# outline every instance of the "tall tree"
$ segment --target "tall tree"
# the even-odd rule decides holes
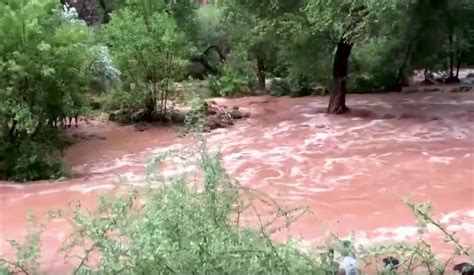
[[[288,0],[267,0],[261,1],[239,0],[226,0],[221,3],[224,7],[228,27],[226,32],[233,37],[233,42],[242,45],[246,47],[251,59],[255,60],[256,65],[257,83],[259,89],[265,90],[265,81],[267,72],[276,58],[276,53],[278,48],[280,27],[281,23],[288,20],[289,16],[299,11],[303,6],[303,0],[292,1]]]
[[[370,36],[375,26],[383,24],[383,14],[388,11],[397,8],[399,1],[391,0],[378,1],[376,0],[309,0],[304,10],[311,25],[312,32],[322,37],[327,37],[327,43],[333,43],[334,47],[334,53],[332,69],[332,81],[330,95],[330,99],[327,112],[331,114],[340,114],[348,112],[349,108],[346,105],[346,97],[349,66],[349,61],[354,45]]]
[[[170,82],[182,76],[189,48],[186,42],[184,32],[180,30],[175,19],[169,14],[168,5],[165,1],[153,0],[130,0],[127,6],[112,14],[110,23],[105,26],[102,34],[106,44],[110,45],[111,53],[122,72],[123,83],[130,84],[125,90],[136,92],[142,99],[147,118],[152,119],[157,112],[158,106],[160,118],[163,118],[167,111],[167,104]]]
[[[446,3],[444,10],[448,41],[447,48],[449,59],[449,76],[446,82],[459,82],[459,72],[463,62],[466,58],[474,49],[474,2],[469,0],[451,0]]]

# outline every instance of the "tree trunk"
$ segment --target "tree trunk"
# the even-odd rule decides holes
[[[145,105],[145,120],[150,121],[152,121],[156,113],[157,102],[156,93],[155,88],[156,90],[156,84],[152,84],[155,86],[149,87],[151,91],[148,91],[149,95],[149,98],[146,100]],[[161,100],[163,100],[162,97]]]
[[[450,65],[449,63],[450,69],[449,74],[449,78],[454,78],[454,61],[453,38],[454,40],[453,35],[454,35],[452,31],[451,32],[449,36],[449,59]]]
[[[413,37],[409,38],[405,49],[404,50],[404,56],[396,77],[395,82],[393,85],[388,91],[393,90],[393,91],[402,92],[402,88],[406,85],[407,87],[409,82],[405,71],[411,61],[413,53],[413,49],[415,46],[419,36],[421,35],[423,29],[419,28],[414,34]]]
[[[455,51],[456,45],[454,45],[454,34],[453,30],[450,30],[449,41],[449,65],[450,67],[449,76],[446,80],[445,78],[445,83],[448,84],[459,83],[460,81],[458,77],[458,72],[455,76],[454,72],[455,62],[455,57],[456,53]],[[457,66],[460,66],[460,63],[458,62]]]
[[[109,23],[110,19],[110,12],[108,7],[105,1],[106,0],[99,0],[99,5],[101,9],[102,9],[104,13],[103,16],[102,23],[106,24]]]
[[[266,87],[265,81],[266,77],[265,70],[265,64],[264,60],[260,54],[258,55],[257,56],[257,69],[258,85],[258,89],[262,91],[264,91]]]
[[[349,59],[353,45],[344,41],[338,41],[336,52],[334,57],[333,70],[332,77],[333,75],[332,85],[330,95],[330,99],[327,111],[330,114],[341,114],[345,113],[349,111],[349,109],[346,105],[345,100],[347,88],[347,84],[348,68]]]
[[[457,58],[456,74],[455,77],[457,79],[459,79],[459,73],[461,68],[463,56],[463,53],[460,53]]]

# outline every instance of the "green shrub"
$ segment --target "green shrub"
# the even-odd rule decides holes
[[[220,74],[217,76],[211,76],[209,79],[209,86],[214,96],[219,96],[232,97],[250,94],[255,81],[251,71],[245,62],[242,66],[238,66],[228,63],[223,63],[220,68]]]
[[[105,44],[110,45],[110,53],[121,72],[122,90],[113,96],[112,105],[133,105],[141,103],[141,109],[146,110],[148,118],[159,113],[160,118],[165,116],[170,87],[173,81],[182,77],[187,62],[186,58],[191,51],[185,39],[185,34],[178,26],[173,16],[167,13],[167,4],[163,1],[135,1],[128,6],[117,11],[112,14],[110,23],[104,26],[101,36]],[[123,93],[130,93],[129,96]]]
[[[292,92],[292,88],[289,82],[283,79],[273,79],[271,85],[270,91],[270,95],[277,97],[290,95]]]
[[[283,96],[298,97],[302,97],[311,95],[315,94],[316,90],[312,88],[310,84],[305,81],[299,80],[293,83],[285,79],[277,78],[273,78],[270,89],[270,95],[277,97]]]
[[[204,98],[198,95],[197,95],[187,100],[187,105],[191,107],[191,111],[186,114],[185,121],[186,131],[193,133],[202,133],[204,130],[205,116],[206,116],[205,112],[206,102]]]
[[[116,273],[122,270],[135,274],[169,274],[173,273],[186,274],[305,274],[318,271],[316,264],[293,243],[277,244],[271,241],[265,226],[261,224],[258,230],[239,227],[239,218],[229,219],[237,212],[245,211],[241,196],[243,189],[227,175],[221,165],[219,155],[210,155],[203,148],[198,155],[197,165],[203,176],[203,192],[190,185],[190,179],[185,176],[177,177],[170,182],[154,188],[137,189],[127,195],[118,197],[102,197],[97,211],[91,215],[84,210],[75,211],[74,219],[75,233],[66,245],[67,248],[86,245],[101,254],[100,273]],[[162,156],[151,160],[151,165],[158,165],[163,160]],[[152,174],[155,180],[159,178],[157,174]],[[250,198],[246,203],[254,203]]]
[[[62,150],[74,142],[67,137],[60,134],[55,130],[51,129],[52,130],[42,133],[41,137],[34,140],[29,140],[19,139],[14,141],[6,139],[2,140],[2,146],[0,149],[0,177],[19,182],[31,180],[50,179],[56,179],[64,175],[68,172],[67,167],[62,161]]]
[[[21,181],[26,179],[30,180],[34,180],[52,178],[59,178],[63,173],[63,165],[61,159],[62,156],[60,151],[54,146],[42,143],[33,142],[20,144],[15,154],[19,156],[14,163],[14,167],[12,170],[12,176],[8,178],[15,181]]]
[[[127,91],[121,90],[116,90],[110,93],[105,96],[103,108],[105,111],[126,110],[138,110],[143,108],[146,102],[147,98],[145,94],[141,91],[134,88],[132,88]]]
[[[92,212],[78,205],[73,208],[72,224],[75,230],[64,246],[64,252],[74,252],[74,259],[78,248],[84,249],[83,258],[77,266],[74,274],[117,274],[125,271],[132,274],[334,274],[334,262],[339,257],[357,257],[362,268],[364,263],[377,269],[377,274],[396,274],[393,266],[383,264],[382,257],[393,256],[400,260],[400,265],[396,267],[399,274],[444,274],[448,266],[433,251],[425,235],[428,224],[437,228],[446,236],[447,245],[453,245],[453,257],[459,255],[472,257],[470,247],[462,245],[458,239],[433,217],[431,205],[405,202],[419,222],[420,233],[415,241],[355,248],[352,240],[341,240],[336,236],[319,249],[320,255],[304,253],[296,242],[275,243],[270,239],[273,233],[288,229],[294,220],[306,213],[302,208],[285,209],[265,195],[241,186],[226,174],[221,164],[219,154],[209,154],[203,143],[195,150],[176,152],[172,151],[150,159],[148,186],[131,190],[127,195],[103,195],[96,210]],[[17,251],[17,259],[8,261],[0,259],[0,272],[13,271],[23,271],[30,274],[39,274],[39,232],[30,229],[30,234],[25,244],[12,243]],[[186,159],[182,166],[197,165],[197,173],[202,179],[202,190],[198,190],[191,178],[184,175],[168,179],[154,169],[174,156]],[[269,222],[264,222],[257,212],[257,205],[267,205],[274,211],[265,213],[276,217]],[[100,255],[99,267],[89,266],[88,258],[93,253]],[[253,226],[242,218],[252,214],[257,216]],[[51,217],[57,218],[60,212]]]
[[[372,92],[382,90],[386,88],[391,87],[397,82],[397,77],[399,64],[401,57],[393,56],[393,42],[387,38],[381,37],[382,38],[367,40],[358,47],[354,47],[354,52],[350,64],[352,72],[348,86],[348,91],[357,93]],[[392,62],[391,60],[396,60],[396,62]]]
[[[35,219],[29,215],[27,226],[27,233],[25,242],[22,244],[14,240],[7,241],[14,248],[16,252],[14,260],[10,261],[0,258],[0,275],[12,275],[17,273],[30,274],[40,274],[40,267],[39,263],[40,253],[40,238],[44,229],[41,225],[38,229]]]
[[[96,48],[94,58],[90,65],[90,69],[92,74],[91,86],[91,90],[98,94],[106,93],[110,91],[119,86],[121,72],[115,67],[112,61],[109,53],[109,49],[105,46],[98,45]]]
[[[51,0],[21,1],[4,1],[0,3],[0,139],[0,171],[0,176],[18,180],[41,179],[55,177],[59,174],[59,164],[60,156],[58,152],[60,145],[51,143],[50,139],[57,140],[56,132],[49,131],[50,121],[75,113],[80,113],[91,77],[89,67],[93,53],[91,49],[92,31],[82,22],[60,11],[59,2]]]

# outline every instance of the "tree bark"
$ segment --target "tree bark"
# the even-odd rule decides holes
[[[258,88],[259,90],[264,91],[266,87],[265,78],[266,80],[265,67],[265,63],[263,58],[261,55],[257,55],[257,70],[258,84]]]
[[[449,74],[449,78],[454,78],[454,54],[453,45],[454,35],[452,31],[451,32],[449,36],[449,59],[450,65],[449,63],[450,69]]]
[[[342,40],[338,42],[334,59],[332,76],[333,80],[330,95],[330,99],[327,111],[330,114],[341,114],[345,113],[349,111],[349,109],[346,105],[345,99],[347,90],[347,85],[348,67],[349,59],[353,45]]]
[[[104,12],[103,16],[102,23],[105,24],[109,23],[110,19],[110,13],[106,3],[105,0],[99,0],[99,5],[103,11]]]
[[[458,77],[458,72],[456,75],[454,74],[455,60],[455,55],[456,55],[455,51],[456,45],[454,45],[454,32],[451,28],[449,38],[449,64],[450,68],[449,69],[449,76],[446,80],[445,78],[445,83],[448,84],[459,83],[460,81]],[[460,63],[458,62],[457,66],[460,66]]]
[[[459,55],[458,53],[457,60],[456,73],[455,78],[458,79],[459,79],[459,73],[461,68],[462,62],[463,56],[464,58],[462,51]]]

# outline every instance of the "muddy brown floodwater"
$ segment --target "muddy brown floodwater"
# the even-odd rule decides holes
[[[207,135],[209,147],[220,148],[223,154],[223,162],[229,173],[246,185],[266,192],[285,205],[307,205],[315,213],[297,221],[290,232],[308,245],[316,243],[330,230],[347,237],[353,230],[358,244],[409,239],[416,235],[415,219],[401,201],[402,197],[434,203],[438,218],[458,233],[465,242],[473,244],[474,220],[474,93],[437,93],[404,94],[350,95],[348,101],[354,112],[347,116],[329,116],[324,114],[327,98],[314,97],[300,98],[273,98],[265,96],[236,99],[216,99],[218,104],[233,106],[237,105],[251,113],[251,117],[227,129],[217,130]],[[94,121],[71,131],[90,133],[97,137],[76,144],[67,150],[65,157],[80,177],[60,182],[45,182],[16,185],[5,183],[0,184],[0,256],[11,257],[13,252],[4,240],[11,239],[23,239],[25,232],[25,218],[28,212],[41,216],[51,209],[62,208],[70,201],[81,201],[82,205],[93,206],[99,193],[111,191],[119,174],[129,182],[139,183],[144,176],[146,155],[173,148],[184,148],[191,141],[180,137],[171,129],[153,127],[141,133],[132,127],[120,127],[109,122]],[[62,269],[66,265],[56,251],[67,236],[69,229],[64,221],[57,219],[49,225],[42,239],[42,265],[51,271]],[[436,246],[438,253],[445,253],[444,245]],[[442,237],[433,231],[432,238]]]

